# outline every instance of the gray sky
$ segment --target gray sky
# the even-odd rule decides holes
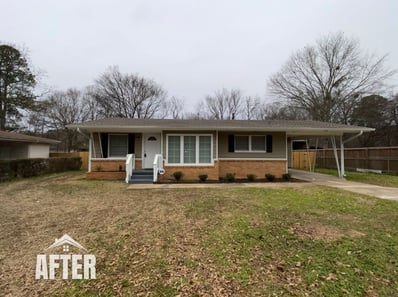
[[[46,73],[41,82],[55,89],[65,89],[71,87],[83,87],[90,84],[111,65],[118,65],[122,72],[136,73],[159,82],[172,95],[184,99],[188,108],[205,96],[221,88],[239,88],[247,95],[257,95],[264,98],[266,94],[266,82],[270,75],[278,70],[287,60],[292,53],[308,44],[313,44],[316,39],[331,32],[343,31],[348,36],[360,39],[362,50],[382,55],[389,52],[388,66],[398,69],[398,0],[314,0],[266,1],[244,0],[238,1],[194,0],[133,0],[129,1],[79,0],[0,0],[1,14],[0,41],[26,47],[33,65]]]

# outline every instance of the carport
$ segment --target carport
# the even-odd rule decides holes
[[[375,130],[374,128],[340,125],[331,123],[330,128],[318,129],[308,129],[308,128],[301,130],[296,129],[287,131],[287,141],[288,167],[291,168],[292,158],[292,143],[296,140],[305,140],[307,152],[309,151],[309,140],[315,140],[316,144],[315,147],[317,148],[319,139],[323,138],[327,138],[332,146],[334,154],[338,175],[342,179],[345,175],[344,148],[347,143],[361,136],[365,132],[370,132]],[[315,165],[310,164],[310,171],[313,171]],[[340,150],[340,157],[338,151],[338,146]]]

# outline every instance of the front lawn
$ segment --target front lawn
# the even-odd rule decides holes
[[[0,291],[3,296],[221,296],[398,296],[398,203],[304,183],[274,188],[226,188],[129,190],[123,182],[107,181],[85,181],[81,173],[64,173],[0,184]],[[34,280],[36,255],[44,252],[48,246],[66,232],[97,257],[97,279],[81,281],[73,280]]]
[[[398,187],[398,176],[394,175],[367,173],[351,171],[346,171],[346,179],[352,181],[365,183],[377,185],[381,186],[394,187]],[[315,171],[321,173],[338,176],[337,170],[335,169],[316,168]]]

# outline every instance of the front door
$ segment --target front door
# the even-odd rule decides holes
[[[154,160],[156,154],[160,154],[161,152],[161,134],[157,134],[155,133],[153,134],[143,134],[143,168],[153,168],[153,164]]]

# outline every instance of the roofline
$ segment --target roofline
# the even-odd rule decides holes
[[[33,140],[23,139],[19,139],[3,137],[0,137],[0,141],[18,142],[28,143],[35,144],[57,144],[61,143],[61,141],[48,139],[49,140],[37,140],[31,139]]]
[[[84,125],[72,124],[67,126],[67,128],[72,128],[94,132],[98,132],[107,129],[126,131],[139,130],[145,131],[158,129],[159,130],[169,130],[192,131],[204,130],[225,131],[258,131],[281,132],[301,132],[305,131],[314,132],[327,132],[350,133],[354,133],[362,131],[367,132],[375,131],[375,128],[361,127],[355,127],[329,128],[321,127],[317,128],[313,127],[218,127],[176,127],[170,126],[170,127],[150,125],[139,126],[125,125],[104,125],[100,126],[96,125],[90,126]]]

